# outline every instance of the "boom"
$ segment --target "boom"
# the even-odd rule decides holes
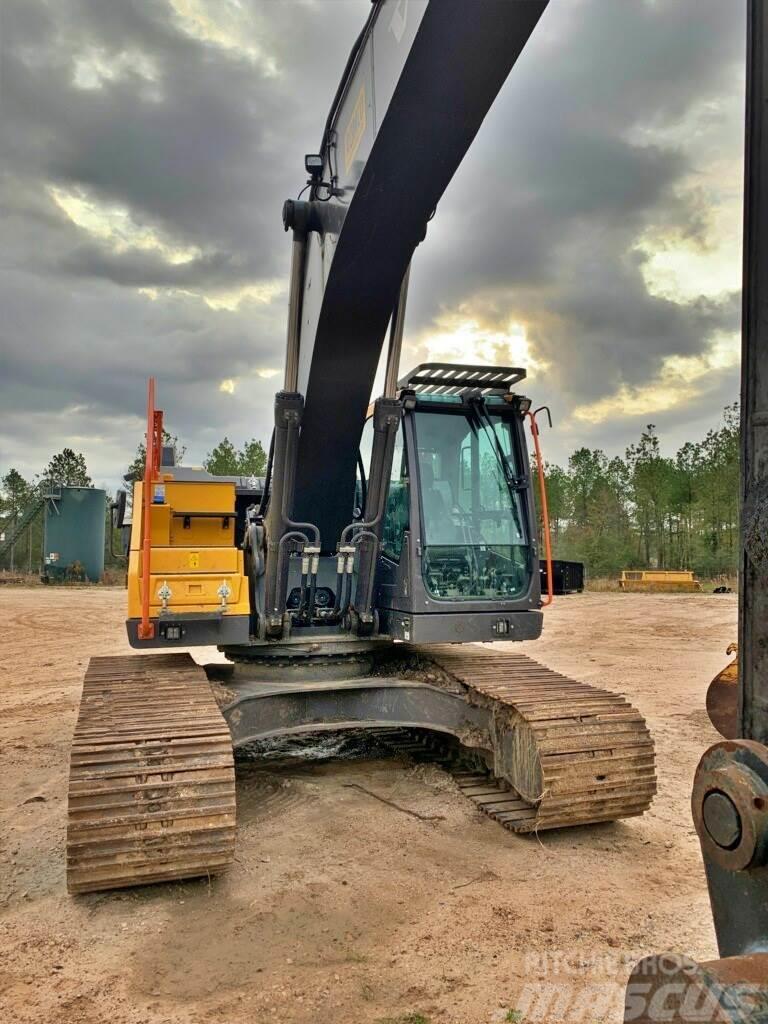
[[[378,0],[351,56],[322,138],[322,176],[312,184],[309,205],[286,204],[286,225],[294,228],[294,244],[303,250],[295,270],[301,272],[299,337],[289,339],[289,367],[292,346],[298,344],[298,372],[295,380],[286,379],[286,389],[303,393],[306,402],[296,472],[295,519],[312,521],[318,526],[324,550],[333,550],[348,519],[353,498],[356,456],[386,329],[413,251],[425,235],[429,219],[546,6],[546,0],[430,0]]]

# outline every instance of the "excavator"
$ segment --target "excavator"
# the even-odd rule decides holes
[[[149,381],[145,472],[134,488],[128,571],[128,639],[141,654],[90,659],[71,752],[67,838],[67,884],[74,894],[220,873],[234,858],[236,822],[234,749],[258,741],[348,728],[434,736],[469,758],[456,776],[463,793],[503,826],[521,834],[642,815],[656,794],[654,745],[641,714],[620,695],[564,677],[511,649],[511,642],[537,639],[552,593],[541,594],[537,517],[525,426],[529,426],[537,458],[549,581],[552,577],[537,412],[522,390],[525,368],[430,363],[399,372],[411,261],[443,194],[544,10],[548,0],[374,0],[333,98],[317,151],[305,156],[306,184],[281,212],[292,242],[284,384],[274,401],[274,429],[264,478],[224,478],[175,465],[172,451],[163,447],[163,417]],[[768,692],[742,661],[743,739],[719,749],[700,788],[704,825],[725,843],[707,873],[724,906],[762,896],[751,938],[768,936],[765,868],[746,896],[742,877],[724,884],[724,873],[747,871],[746,832],[763,865],[768,844],[768,754]],[[752,569],[742,574],[742,623],[751,622],[748,649],[757,659],[767,600]],[[755,418],[747,448],[763,440],[768,397],[750,393],[743,412]],[[756,343],[767,319],[756,309],[746,345],[768,380],[768,347]],[[187,649],[214,645],[226,656],[226,665],[200,667]],[[756,796],[729,809],[740,774],[758,779]],[[746,256],[753,275],[758,269],[760,206]],[[383,393],[369,405],[380,358],[385,354]],[[762,2],[753,0],[752,22],[762,19]],[[717,772],[737,778],[729,789]]]
[[[656,789],[653,744],[643,718],[623,697],[564,677],[509,649],[509,642],[536,639],[550,594],[540,595],[538,533],[526,434],[529,423],[538,446],[537,417],[522,389],[525,368],[430,363],[399,373],[411,259],[442,195],[545,7],[543,0],[430,0],[375,0],[345,67],[315,152],[305,156],[305,197],[286,201],[281,216],[292,243],[284,385],[274,399],[274,430],[264,479],[221,478],[178,466],[162,444],[163,422],[150,381],[145,474],[135,485],[128,569],[128,637],[138,656],[92,658],[88,666],[72,749],[67,846],[67,887],[76,893],[217,873],[233,859],[235,840],[234,749],[260,740],[342,729],[407,730],[439,736],[476,755],[459,778],[463,791],[504,826],[525,833],[643,814]],[[214,644],[229,660],[225,669],[199,667],[185,649]],[[368,406],[385,341],[387,345],[383,393]]]

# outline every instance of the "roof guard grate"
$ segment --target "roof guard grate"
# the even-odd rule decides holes
[[[526,370],[522,368],[442,363],[422,363],[398,381],[398,388],[412,391],[417,394],[460,395],[470,391],[478,391],[485,395],[509,393],[514,386],[526,377]]]

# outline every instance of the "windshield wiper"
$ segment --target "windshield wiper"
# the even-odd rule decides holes
[[[496,451],[511,498],[511,508],[516,527],[521,537],[525,537],[519,510],[514,497],[529,486],[527,477],[513,472],[507,456],[504,452],[483,400],[481,399],[471,404],[480,424],[488,437],[488,433]]]

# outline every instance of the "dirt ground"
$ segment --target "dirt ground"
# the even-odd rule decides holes
[[[82,673],[91,653],[127,653],[122,624],[124,592],[116,589],[8,589],[0,593],[0,1021],[73,1024],[167,1024],[293,1022],[474,1024],[491,1021],[622,1021],[623,987],[630,963],[648,953],[674,948],[705,959],[716,952],[697,840],[690,820],[689,797],[696,759],[716,737],[703,708],[707,683],[726,662],[724,648],[736,635],[735,596],[588,594],[559,599],[547,613],[544,639],[518,647],[560,672],[624,692],[646,715],[657,742],[660,792],[644,818],[529,837],[513,836],[472,808],[440,769],[391,760],[303,763],[280,769],[245,763],[238,772],[238,861],[224,878],[76,898],[66,895],[64,873],[67,750],[74,723]],[[442,820],[423,823],[349,785],[354,782],[421,814],[442,814]],[[203,663],[216,652],[197,650]]]

